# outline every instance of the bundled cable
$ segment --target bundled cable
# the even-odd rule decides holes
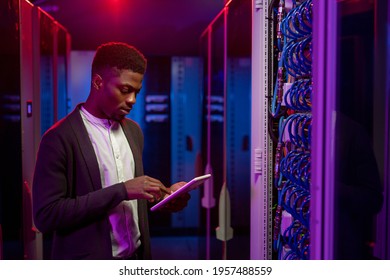
[[[308,0],[291,10],[284,18],[281,23],[280,29],[283,35],[288,38],[294,40],[298,40],[309,35],[311,35],[312,31],[312,0]]]
[[[294,41],[292,40],[288,42],[283,52],[283,63],[288,74],[295,78],[307,77],[311,75],[311,61],[312,63],[311,52],[312,38],[313,37],[309,36],[299,41]]]
[[[286,260],[304,260],[309,259],[310,243],[310,234],[307,228],[298,221],[294,221],[293,223],[286,228],[283,232],[281,236],[281,242],[285,245],[278,248],[278,258]]]
[[[278,254],[278,259],[310,259],[310,206],[311,150],[311,134],[312,116],[311,111],[312,87],[312,0],[307,0],[298,5],[294,0],[292,10],[286,11],[287,1],[279,1],[277,10],[276,47],[278,63],[271,105],[271,116],[278,121],[278,136],[274,161],[274,186],[277,191],[277,203],[275,210],[273,240],[273,248]]]
[[[312,83],[311,79],[301,79],[295,81],[292,85],[286,92],[284,97],[284,101],[287,107],[292,110],[297,111],[310,111],[312,106],[311,102],[312,90]]]

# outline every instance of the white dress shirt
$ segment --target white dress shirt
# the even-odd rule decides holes
[[[99,165],[101,182],[103,188],[134,178],[135,166],[133,155],[129,144],[119,122],[105,119],[100,119],[93,116],[83,107],[81,107],[81,115],[94,149]],[[131,256],[140,245],[140,232],[138,223],[137,200],[127,200],[122,202],[109,212],[109,218],[111,226],[111,238],[113,249],[113,257],[120,258],[125,258]]]

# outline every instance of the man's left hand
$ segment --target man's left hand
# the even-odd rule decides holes
[[[188,192],[187,192],[167,203],[162,209],[162,211],[172,212],[176,212],[180,211],[186,207],[191,196]],[[172,193],[174,192],[186,184],[186,182],[179,182],[174,184],[169,188],[168,188],[171,192]],[[168,196],[167,194],[164,198]]]

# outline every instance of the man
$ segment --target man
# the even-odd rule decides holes
[[[185,183],[179,182],[167,189],[158,179],[143,175],[142,151],[143,147],[143,133],[136,123],[125,117],[131,110],[141,89],[146,66],[146,59],[136,48],[123,43],[111,42],[100,46],[97,50],[92,65],[92,77],[90,93],[85,103],[79,105],[66,117],[54,125],[43,135],[38,152],[33,183],[33,210],[35,225],[41,232],[53,232],[52,259],[151,259],[147,206],[148,202],[156,202],[166,194],[176,190]],[[178,211],[186,205],[190,195],[186,195],[168,207],[173,211]]]

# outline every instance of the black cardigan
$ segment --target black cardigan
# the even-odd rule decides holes
[[[73,112],[50,128],[43,136],[40,144],[35,168],[32,191],[33,197],[33,212],[35,225],[41,232],[53,232],[52,259],[112,259],[112,249],[110,235],[110,227],[107,212],[122,201],[127,199],[127,194],[123,182],[102,189],[97,158],[80,114],[80,104]],[[121,125],[132,150],[135,163],[135,177],[143,175],[142,151],[143,147],[143,135],[139,126],[130,119],[122,119]],[[147,206],[146,200],[138,200],[138,207],[139,225],[141,233],[141,257],[145,259],[151,259]]]

